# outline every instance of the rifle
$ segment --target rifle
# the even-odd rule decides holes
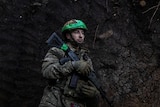
[[[48,45],[48,46],[52,47],[56,47],[63,50],[69,57],[63,58],[60,60],[60,64],[62,64],[62,65],[66,62],[70,60],[74,61],[78,61],[79,59],[75,53],[60,39],[58,35],[54,32],[53,34],[52,32],[52,34],[46,42]],[[99,82],[95,73],[94,72],[94,71],[90,73],[88,77],[88,78],[95,86],[99,91],[102,97],[103,98],[104,98],[109,105],[111,107],[112,107],[112,104],[111,103],[105,95],[105,92],[102,88]],[[77,86],[77,84],[79,77],[75,72],[72,76],[69,86],[71,88],[76,88]]]

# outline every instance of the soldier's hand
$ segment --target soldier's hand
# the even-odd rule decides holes
[[[91,70],[90,66],[88,62],[83,60],[78,60],[80,61],[73,61],[72,64],[76,71],[80,74],[85,75],[83,76],[88,76],[91,71]]]
[[[82,93],[83,94],[87,97],[96,97],[99,93],[99,92],[96,88],[96,87],[86,85],[82,85],[81,89]]]

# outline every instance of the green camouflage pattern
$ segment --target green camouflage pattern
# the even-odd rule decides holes
[[[76,89],[72,89],[68,87],[70,80],[72,75],[71,75],[74,69],[71,63],[71,61],[69,61],[62,65],[59,62],[60,59],[64,57],[65,57],[65,52],[62,50],[55,47],[54,47],[49,50],[44,59],[42,65],[42,73],[45,78],[52,80],[56,80],[56,81],[55,85],[47,86],[44,91],[43,96],[40,103],[39,107],[75,107],[87,107],[86,104],[87,103],[85,99],[87,98],[81,94],[80,88],[82,84],[88,85],[89,83],[87,78],[81,75],[78,81],[77,87]],[[87,53],[88,53],[88,50],[82,49],[81,49],[78,51],[75,49],[71,47],[70,46],[71,50],[75,51],[75,52],[80,59],[81,60],[85,58]],[[93,70],[91,59],[87,57],[87,59],[86,59],[90,65],[90,68]]]

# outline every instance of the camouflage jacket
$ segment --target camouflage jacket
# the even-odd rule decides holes
[[[83,84],[87,84],[89,83],[86,77],[80,76],[79,80],[78,81],[77,87],[76,89],[70,88],[67,86],[69,85],[72,74],[74,71],[73,67],[72,69],[71,61],[66,62],[65,64],[61,65],[59,61],[61,60],[59,59],[66,57],[66,55],[64,51],[58,48],[54,47],[50,49],[46,55],[43,61],[42,68],[42,73],[45,78],[52,80],[56,80],[56,84],[55,82],[54,87],[57,87],[64,91],[63,92],[64,95],[74,97],[78,97],[78,98],[82,97],[81,93],[80,92],[80,86]],[[88,50],[84,49],[79,49],[77,52],[76,49],[70,46],[71,50],[75,52],[79,58],[80,60],[85,59],[90,65],[90,67],[93,71],[93,67],[92,64],[91,59],[87,56]]]

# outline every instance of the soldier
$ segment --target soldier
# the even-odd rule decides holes
[[[50,48],[43,61],[42,68],[42,73],[44,77],[48,79],[49,83],[49,85],[45,88],[43,96],[40,103],[39,107],[97,107],[96,101],[97,102],[98,102],[99,92],[93,84],[89,81],[87,77],[91,71],[94,72],[91,60],[87,55],[88,54],[88,50],[80,46],[84,43],[85,36],[85,32],[87,29],[85,23],[80,20],[73,19],[65,23],[62,29],[62,33],[66,41],[66,43],[73,52],[78,56],[80,60],[78,61],[69,61],[65,62],[62,66],[59,61],[60,59],[65,57],[66,53],[62,50],[58,48],[54,47]],[[69,87],[69,84],[73,73],[77,73],[79,76],[78,82],[76,88],[73,88]]]

